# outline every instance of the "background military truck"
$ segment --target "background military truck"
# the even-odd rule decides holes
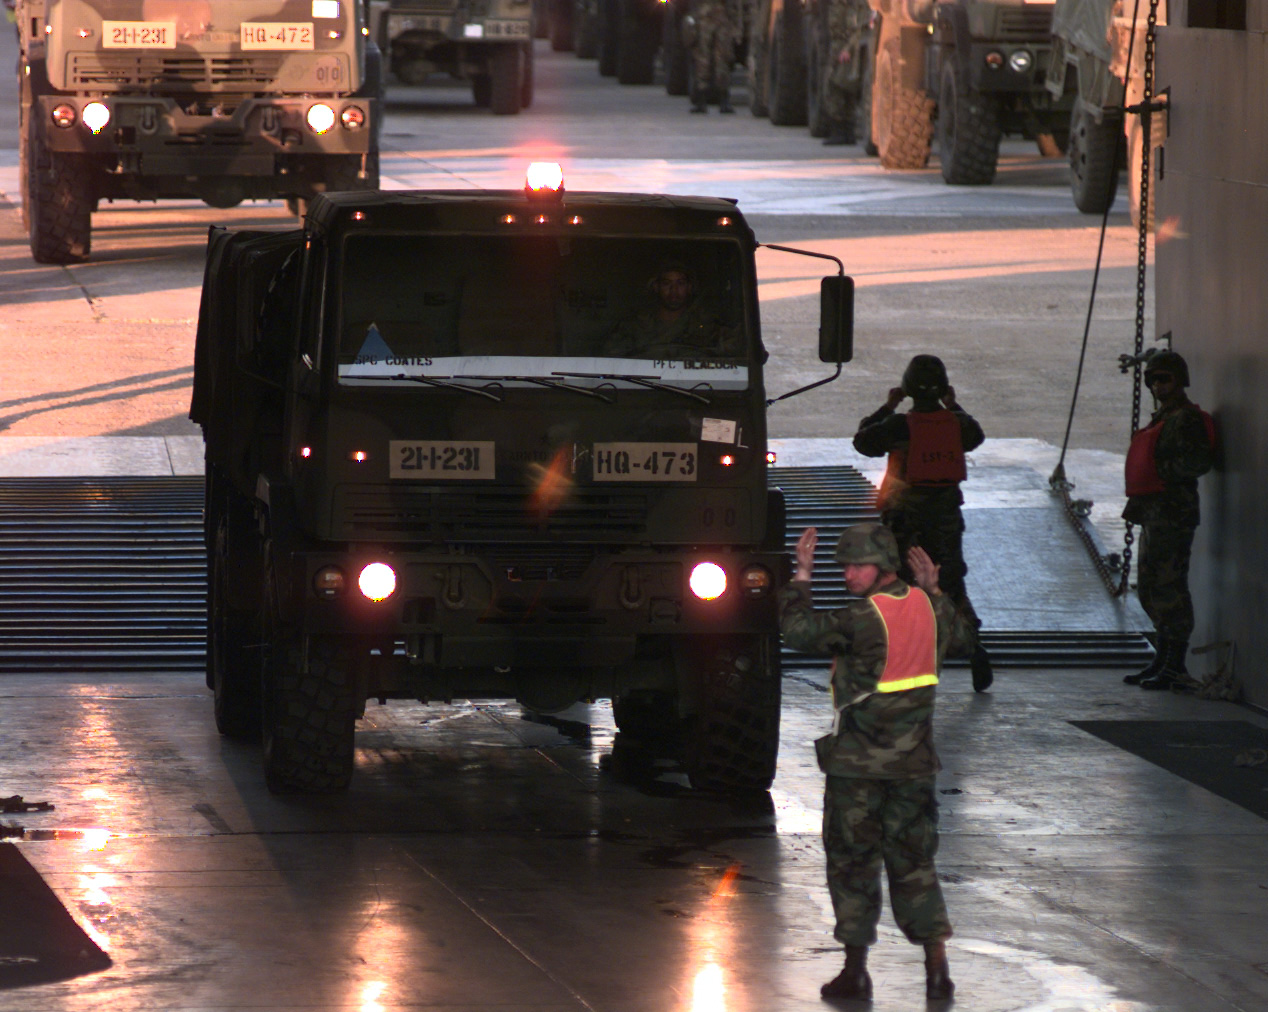
[[[775,590],[787,577],[783,498],[767,487],[766,403],[752,233],[732,201],[639,194],[575,193],[538,201],[519,191],[324,194],[311,204],[302,232],[210,232],[198,327],[191,417],[205,432],[209,617],[208,677],[222,734],[265,741],[265,778],[272,790],[334,791],[346,787],[353,769],[354,723],[368,699],[516,698],[533,711],[553,713],[584,699],[611,698],[624,755],[676,755],[695,787],[745,791],[770,787],[778,745],[780,666]],[[675,345],[648,351],[612,344],[614,329],[652,319],[651,285],[669,264],[693,277],[695,319],[722,343]],[[820,359],[839,364],[851,355],[853,287],[843,272],[822,281]]]
[[[515,115],[532,104],[534,87],[533,48],[533,8],[530,0],[370,0],[372,33],[383,53],[388,70],[404,84],[420,84],[432,73],[445,73],[458,80],[469,82],[477,106],[490,108],[495,115]]]
[[[599,73],[604,76],[615,76],[620,84],[649,84],[653,82],[657,55],[661,44],[663,23],[665,17],[663,0],[595,0],[598,32],[597,55]]]
[[[1141,169],[1144,129],[1139,113],[1124,113],[1125,106],[1139,104],[1143,95],[1144,69],[1149,9],[1148,0],[1057,0],[1053,15],[1053,42],[1046,85],[1054,95],[1069,91],[1071,80],[1076,97],[1071,116],[1069,149],[1071,189],[1075,205],[1083,212],[1099,214],[1111,207],[1118,188],[1119,169],[1126,166],[1132,222],[1140,224]],[[1151,115],[1151,149],[1166,136],[1166,112]],[[1166,0],[1156,7],[1156,24],[1166,24]],[[1145,219],[1152,223],[1152,206]],[[1121,157],[1125,141],[1127,158]]]
[[[1052,32],[1052,5],[1021,0],[868,0],[879,20],[870,79],[871,141],[886,168],[909,169],[926,166],[935,130],[943,179],[950,184],[988,184],[994,179],[1002,134],[1016,134],[1036,140],[1045,154],[1058,154],[1067,141],[1072,95],[1053,96],[1045,86]]]
[[[378,52],[364,37],[361,4],[344,0],[228,0],[214,4],[154,3],[143,0],[17,0],[15,10],[19,39],[19,137],[22,204],[34,259],[47,264],[80,261],[90,252],[91,214],[100,199],[198,198],[215,207],[230,207],[247,198],[286,198],[298,203],[322,191],[378,187],[379,83]]]

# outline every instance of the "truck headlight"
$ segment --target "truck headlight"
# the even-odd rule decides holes
[[[86,104],[83,108],[81,115],[83,123],[95,136],[110,123],[111,115],[109,107],[100,101],[93,101]]]
[[[363,595],[372,601],[378,602],[385,600],[393,594],[396,588],[396,575],[393,569],[385,563],[376,562],[367,565],[362,569],[358,579],[358,585]]]
[[[1024,73],[1030,70],[1033,64],[1033,56],[1029,51],[1023,50],[1018,50],[1009,55],[1009,67],[1014,71],[1020,73]]]
[[[319,135],[327,132],[334,126],[336,119],[333,108],[325,103],[316,103],[307,110],[306,120],[310,128]]]
[[[727,585],[727,579],[726,574],[722,567],[712,562],[703,562],[698,564],[693,568],[689,577],[689,586],[691,590],[698,598],[708,601],[717,599],[725,592]]]

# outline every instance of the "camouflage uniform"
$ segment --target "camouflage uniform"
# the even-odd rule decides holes
[[[729,109],[729,83],[737,42],[739,18],[735,0],[691,0],[691,16],[695,23],[695,33],[691,44],[692,64],[692,101],[697,108],[702,107],[711,99],[717,101],[724,108]]]
[[[1149,424],[1164,423],[1153,454],[1156,468],[1165,485],[1164,491],[1129,497],[1122,515],[1127,521],[1141,525],[1138,568],[1138,592],[1141,603],[1153,623],[1160,639],[1188,642],[1194,627],[1193,607],[1187,580],[1192,543],[1200,518],[1197,478],[1211,469],[1215,455],[1203,419],[1195,405],[1187,401],[1173,410],[1160,410],[1153,415]]]
[[[871,10],[865,0],[828,0],[827,17],[828,51],[829,66],[822,79],[821,103],[825,114],[831,123],[833,132],[838,133],[851,143],[854,139],[855,108],[862,90],[864,68],[860,48],[869,28]]]
[[[778,593],[784,644],[797,651],[833,657],[832,696],[838,714],[836,731],[815,742],[820,766],[826,775],[823,830],[830,891],[836,916],[835,937],[848,947],[875,943],[880,910],[880,870],[886,868],[895,920],[908,939],[918,944],[943,940],[952,934],[934,864],[938,841],[935,775],[941,766],[931,737],[936,688],[929,686],[889,693],[875,691],[887,659],[887,633],[877,611],[866,600],[850,599],[839,610],[815,612],[809,583],[793,580]],[[931,598],[937,623],[939,654],[971,633],[971,629],[945,593]],[[901,579],[873,593],[902,596],[909,588]]]
[[[932,486],[912,485],[883,489],[885,497],[879,504],[883,522],[894,532],[903,561],[913,544],[922,547],[941,568],[939,578],[941,588],[970,619],[975,627],[980,625],[967,593],[965,582],[967,567],[963,557],[962,542],[965,527],[961,510],[963,497],[958,484]],[[907,447],[910,439],[906,415],[884,406],[861,421],[853,442],[855,449],[866,456],[879,457]],[[983,443],[984,435],[980,425],[962,409],[954,408],[959,423],[963,452],[971,452]],[[920,405],[915,410],[942,410],[941,406]],[[904,561],[900,574],[906,579],[911,578]]]
[[[669,358],[691,350],[702,356],[733,357],[742,353],[742,342],[735,328],[724,325],[718,317],[702,308],[698,303],[691,303],[673,321],[660,320],[656,310],[647,310],[617,325],[605,346],[604,354],[617,357],[652,358]]]

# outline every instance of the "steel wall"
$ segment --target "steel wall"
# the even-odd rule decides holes
[[[1268,406],[1268,31],[1268,0],[1246,0],[1246,31],[1188,29],[1182,1],[1172,6],[1172,25],[1158,31],[1158,89],[1170,87],[1169,133],[1157,182],[1157,333],[1172,332],[1174,346],[1190,362],[1193,384],[1189,394],[1217,418],[1223,459],[1201,483],[1203,519],[1195,549],[1191,581],[1198,613],[1193,645],[1228,641],[1236,645],[1236,673],[1250,703],[1268,707]],[[1195,673],[1210,671],[1214,663],[1210,656],[1192,659]]]

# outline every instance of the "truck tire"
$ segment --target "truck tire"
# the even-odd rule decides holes
[[[573,49],[576,56],[582,59],[594,59],[598,53],[599,35],[597,19],[591,11],[587,9],[579,2],[575,2],[573,8]]]
[[[927,165],[931,148],[933,101],[925,92],[904,86],[901,73],[899,40],[893,38],[877,52],[872,100],[872,137],[883,167],[889,169],[920,169]]]
[[[549,0],[549,38],[552,51],[559,52],[574,50],[574,11],[573,0]]]
[[[262,698],[259,642],[260,632],[254,613],[230,607],[227,598],[227,585],[237,567],[230,555],[229,526],[244,517],[239,515],[245,506],[238,497],[229,492],[229,501],[220,503],[214,539],[209,551],[208,566],[207,667],[208,683],[213,692],[214,717],[218,732],[228,739],[258,744],[262,736]]]
[[[522,77],[520,97],[522,110],[531,107],[535,96],[535,77],[533,51],[532,44],[523,47],[522,70]]]
[[[359,707],[353,689],[354,680],[350,651],[342,636],[310,636],[305,664],[303,637],[297,628],[274,621],[265,647],[264,712],[264,766],[267,789],[274,794],[297,793],[329,794],[346,790],[352,775],[355,757],[355,721]]]
[[[618,47],[616,75],[619,83],[625,85],[644,85],[653,83],[656,53],[660,42],[660,22],[642,15],[638,0],[618,0],[620,7],[620,39]]]
[[[1001,135],[998,106],[994,98],[974,91],[955,65],[955,60],[949,60],[942,66],[936,130],[943,181],[952,185],[986,185],[992,182],[996,173]]]
[[[489,61],[490,98],[489,107],[494,115],[514,115],[520,113],[522,106],[523,68],[523,51],[519,43],[496,45]]]
[[[682,41],[679,8],[679,3],[666,2],[662,30],[662,50],[665,73],[665,87],[667,95],[676,96],[688,95],[689,90],[690,64],[690,53]]]
[[[620,0],[597,0],[598,7],[597,28],[597,68],[600,75],[607,77],[615,76],[617,72],[620,43]]]
[[[92,174],[88,162],[80,156],[45,151],[28,123],[25,184],[29,242],[33,258],[39,264],[67,264],[83,261],[89,256],[91,245],[91,215],[94,205]]]
[[[768,22],[769,0],[764,0],[756,4],[754,12],[754,21],[749,40],[746,67],[750,100],[750,111],[754,117],[769,117],[769,106],[767,90],[769,53],[769,41],[765,30]]]
[[[783,126],[805,126],[807,122],[807,82],[805,41],[801,23],[801,7],[793,4],[784,6],[776,18],[768,52],[766,93],[771,124]]]
[[[478,108],[488,108],[491,102],[492,92],[491,79],[488,74],[476,74],[471,81],[473,100]]]
[[[702,637],[686,651],[693,657],[697,710],[685,735],[687,775],[693,788],[738,793],[762,792],[768,790],[775,776],[779,739],[781,673],[778,635],[772,634],[737,637]]]
[[[860,55],[864,62],[863,76],[859,99],[854,107],[855,123],[855,135],[864,153],[870,157],[877,157],[878,150],[873,137],[872,119],[873,86],[875,75],[875,46],[879,33],[879,24],[870,35],[870,44]]]
[[[810,17],[804,17],[806,78],[807,124],[810,135],[816,138],[825,138],[831,133],[834,125],[826,114],[825,101],[828,75],[830,71],[826,17],[827,4],[819,3]]]
[[[1121,121],[1106,113],[1099,125],[1091,115],[1085,112],[1081,104],[1077,103],[1072,114],[1068,153],[1070,165],[1070,184],[1075,207],[1082,212],[1092,214],[1103,214],[1113,203],[1117,191],[1119,178],[1117,154],[1122,132]]]

